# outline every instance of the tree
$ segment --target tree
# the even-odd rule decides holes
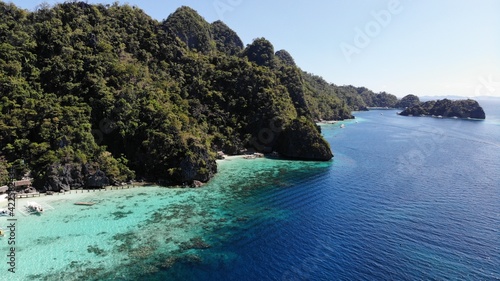
[[[275,62],[274,47],[269,41],[264,38],[259,38],[254,40],[252,44],[248,45],[244,51],[244,55],[248,58],[248,60],[255,63],[260,66],[273,67],[275,66]]]
[[[8,164],[4,157],[0,157],[0,185],[7,185],[9,182],[9,177]]]
[[[292,66],[295,67],[296,65],[294,60],[290,53],[285,50],[280,50],[276,52],[275,56],[279,59],[281,60],[281,62],[288,66]]]

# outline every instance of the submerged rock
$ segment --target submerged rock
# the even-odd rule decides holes
[[[207,243],[200,237],[194,237],[196,238],[191,238],[190,240],[186,242],[182,242],[180,245],[180,249],[184,251],[186,250],[197,249],[199,249],[198,250],[211,248],[211,245]]]
[[[96,245],[89,245],[87,248],[87,252],[95,254],[97,256],[105,256],[106,254],[105,250],[104,250],[100,248]]]

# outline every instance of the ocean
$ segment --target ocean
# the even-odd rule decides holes
[[[398,116],[396,110],[355,112],[356,119],[322,126],[322,131],[335,153],[334,161],[323,163],[262,159],[249,160],[236,158],[219,162],[220,172],[210,183],[200,189],[145,187],[118,190],[47,196],[33,199],[44,206],[46,210],[42,215],[25,215],[16,211],[15,250],[15,273],[10,273],[8,235],[0,239],[0,280],[500,280],[500,104],[497,100],[480,102],[485,109],[487,120],[479,121]],[[94,206],[75,206],[76,201],[95,201]],[[16,208],[21,211],[28,200],[19,199]],[[8,224],[5,217],[0,217],[0,226],[5,229]]]

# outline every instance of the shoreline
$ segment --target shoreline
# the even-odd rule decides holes
[[[88,189],[82,188],[76,189],[72,189],[68,191],[60,192],[54,192],[49,194],[45,192],[30,193],[28,194],[22,193],[23,197],[16,197],[16,201],[26,199],[33,200],[50,197],[57,197],[60,195],[83,194],[88,193],[92,193],[104,191],[122,190],[127,189],[146,187],[157,187],[171,189],[180,189],[193,188],[195,187],[180,185],[164,186],[158,183],[152,182],[133,182],[135,183],[115,186],[108,186],[101,188]],[[216,162],[218,164],[224,162],[228,162],[233,160],[242,159],[246,159],[253,160],[258,158],[275,159],[283,159],[279,157],[278,158],[266,157],[270,155],[260,154],[263,155],[259,157],[255,156],[257,153],[250,153],[252,154],[226,155],[225,154],[224,159],[217,159]],[[0,209],[8,207],[8,193],[0,194]],[[253,158],[245,158],[249,156],[254,156]],[[208,182],[202,184],[206,185]]]
[[[442,116],[428,115],[424,114],[418,115],[404,115],[400,114],[403,112],[398,112],[397,115],[405,117],[424,117],[440,119],[451,119],[455,120],[474,121],[485,121],[487,118],[484,119],[467,117],[468,118],[456,117]]]
[[[112,186],[110,186],[100,189],[76,189],[64,192],[56,192],[50,195],[46,193],[39,193],[39,195],[30,197],[24,197],[20,198],[16,197],[16,202],[28,200],[36,201],[37,200],[49,200],[50,197],[56,199],[60,196],[82,195],[85,194],[93,194],[97,192],[102,192],[122,190],[138,188],[145,187],[153,187],[158,185],[152,184],[141,184],[139,185]],[[0,197],[0,208],[8,208],[8,194],[2,194]]]
[[[8,201],[8,194],[4,194],[0,195],[0,208],[5,208],[9,205],[7,203]]]
[[[356,119],[355,115],[354,118],[349,119],[337,120],[324,120],[316,121],[315,124],[318,125],[329,125],[336,124],[342,122],[344,122],[355,121]],[[351,112],[354,113],[355,111]]]
[[[136,182],[138,183],[116,186],[107,186],[103,188],[99,189],[75,189],[63,192],[54,192],[53,194],[41,193],[41,192],[36,196],[28,197],[16,198],[16,203],[19,200],[25,201],[26,200],[33,200],[35,201],[41,199],[42,201],[49,200],[52,198],[56,199],[61,195],[69,197],[72,196],[87,194],[92,194],[98,192],[116,191],[119,190],[134,189],[144,187],[154,187],[172,189],[185,189],[187,186],[162,186],[156,183],[150,182],[142,182],[144,183]],[[8,207],[8,194],[6,193],[0,195],[0,209]],[[244,159],[245,155],[235,155],[231,156],[227,156],[223,159],[217,160],[218,163],[221,162],[234,160],[239,159]]]

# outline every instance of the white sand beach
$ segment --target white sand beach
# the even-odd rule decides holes
[[[7,207],[7,201],[8,203],[7,196],[9,195],[5,194],[1,194],[3,195],[0,195],[0,208],[4,208]]]

